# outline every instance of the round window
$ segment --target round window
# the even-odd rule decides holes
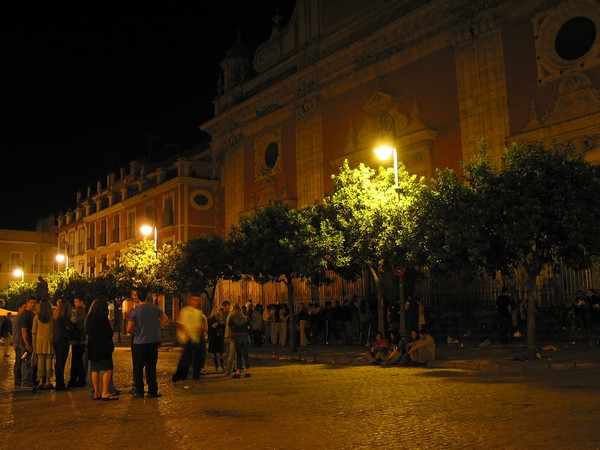
[[[202,194],[199,194],[194,197],[194,202],[198,205],[202,206],[206,206],[207,205],[209,201],[206,195]]]
[[[577,60],[586,54],[592,47],[596,38],[596,27],[593,21],[586,17],[579,16],[571,19],[564,23],[560,28],[555,39],[555,49],[557,54],[563,59],[567,61]]]
[[[266,166],[270,169],[274,169],[273,168],[277,162],[279,155],[279,150],[277,142],[271,142],[267,147],[265,151],[264,158]]]
[[[207,190],[202,189],[198,189],[191,192],[189,196],[189,201],[193,208],[200,211],[204,211],[212,208],[214,202],[214,198],[212,194]]]

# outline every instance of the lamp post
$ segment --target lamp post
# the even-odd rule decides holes
[[[387,160],[393,155],[394,168],[395,182],[395,189],[398,194],[399,189],[398,170],[398,162],[397,151],[395,147],[385,146],[381,146],[374,149],[375,152],[379,158],[383,160]]]
[[[69,265],[69,251],[70,247],[69,243],[65,240],[64,240],[60,242],[60,248],[65,250],[65,254],[60,253],[56,255],[56,261],[60,263],[61,263],[66,260],[66,263],[65,270],[68,271]]]
[[[153,232],[154,243],[154,247],[155,255],[159,254],[158,253],[158,249],[157,242],[158,238],[157,235],[156,216],[156,212],[155,208],[152,207],[153,217],[153,226],[147,225],[148,224],[142,225],[140,229],[143,235],[147,237],[151,235]]]
[[[21,277],[21,282],[24,283],[24,263],[22,260],[18,260],[17,263],[19,264],[20,268],[14,269],[13,274],[13,275],[17,277]]]
[[[398,159],[396,147],[393,147],[384,145],[376,148],[374,150],[378,157],[383,160],[388,160],[393,155],[394,168],[395,184],[394,188],[399,198],[400,196],[400,192],[398,174]],[[399,280],[399,294],[401,303],[400,310],[400,334],[403,338],[408,336],[408,331],[406,325],[406,315],[404,301],[404,287],[403,278],[405,271],[405,269],[397,273]]]

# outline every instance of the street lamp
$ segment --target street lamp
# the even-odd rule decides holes
[[[158,253],[157,240],[157,235],[156,216],[156,212],[155,208],[152,207],[153,215],[153,226],[147,225],[148,224],[142,225],[140,229],[143,235],[147,237],[150,236],[153,232],[154,244],[154,250],[156,255]]]
[[[18,260],[17,263],[19,264],[20,268],[14,269],[13,274],[16,277],[21,277],[21,282],[24,283],[24,263],[22,260]]]
[[[66,265],[65,270],[69,271],[68,270],[69,266],[69,251],[70,247],[69,243],[65,240],[64,240],[60,242],[60,248],[64,249],[65,250],[65,254],[60,253],[56,255],[56,261],[60,263],[61,263],[66,260]]]
[[[398,168],[398,162],[397,151],[395,147],[385,146],[386,145],[375,148],[374,150],[378,157],[383,160],[387,160],[393,155],[394,168],[395,182],[395,189],[397,193],[399,191]]]
[[[378,157],[383,160],[388,160],[393,155],[395,183],[395,191],[400,199],[400,192],[398,174],[398,160],[397,151],[395,147],[383,145],[376,148],[374,150]],[[406,325],[404,302],[404,282],[403,284],[404,271],[398,272],[399,288],[399,294],[401,302],[400,315],[400,333],[403,338],[408,336],[408,331]]]

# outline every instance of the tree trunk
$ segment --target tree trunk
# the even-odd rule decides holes
[[[377,315],[378,321],[377,328],[385,337],[385,315],[383,297],[383,291],[380,278],[377,273],[377,269],[373,267],[369,266],[369,269],[376,285],[377,293]]]

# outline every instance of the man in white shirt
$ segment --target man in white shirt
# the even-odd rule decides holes
[[[200,377],[201,371],[205,362],[206,356],[206,339],[208,326],[206,317],[200,308],[201,300],[200,296],[192,294],[188,300],[188,305],[181,309],[177,323],[177,339],[184,347],[175,372],[172,377],[174,383],[185,381],[189,372],[190,365],[193,365],[193,379],[197,381]]]

